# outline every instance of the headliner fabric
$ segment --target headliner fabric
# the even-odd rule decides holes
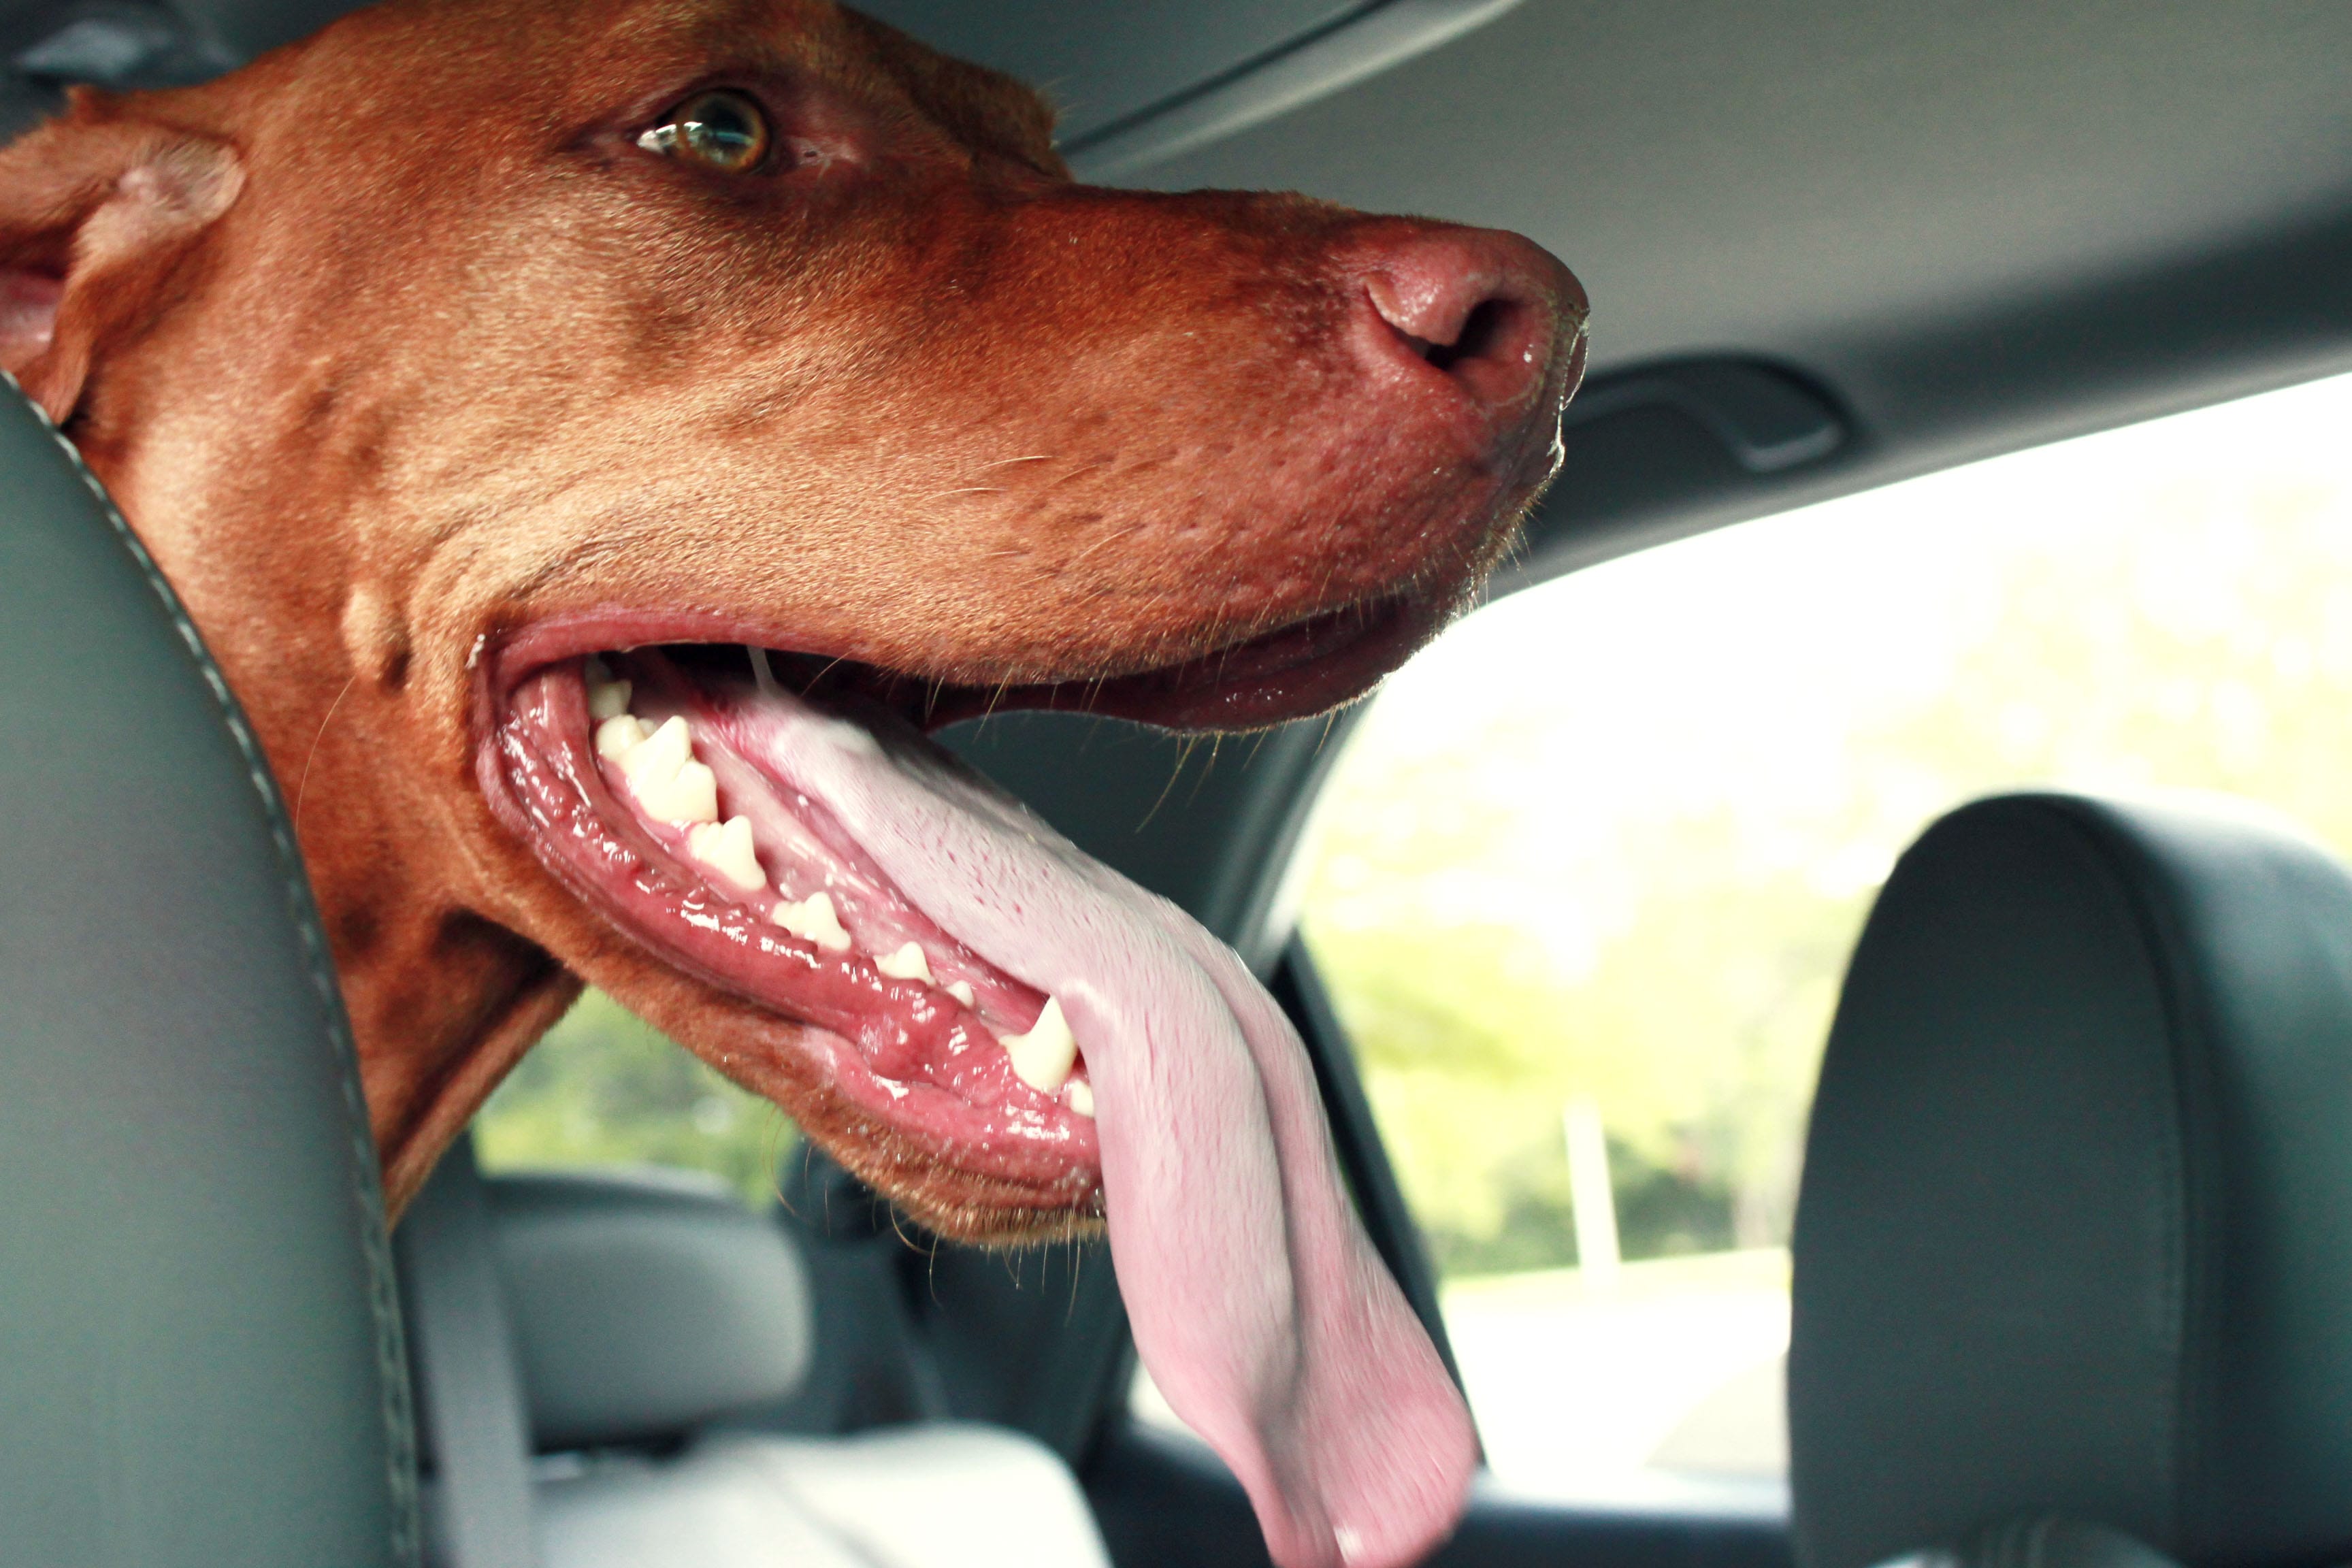
[[[376,1164],[335,981],[279,800],[250,730],[166,585],[66,443],[12,387],[0,389],[0,721],[11,742],[0,779],[0,819],[9,823],[7,876],[0,884],[0,1560],[50,1568],[304,1568],[413,1564],[416,1554],[413,1441]]]
[[[1798,1549],[1810,1568],[1860,1568],[2020,1512],[2046,1510],[2101,1521],[2197,1564],[2320,1563],[2352,1550],[2352,881],[2324,852],[2270,822],[2034,795],[1977,803],[1939,822],[1899,863],[1870,919],[1851,968],[1824,1061],[1796,1228],[1790,1415]]]

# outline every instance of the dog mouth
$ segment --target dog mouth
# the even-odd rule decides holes
[[[1071,1227],[1101,1215],[1091,1076],[1060,1003],[950,932],[875,858],[835,797],[828,766],[845,756],[951,776],[956,766],[891,707],[859,689],[889,683],[863,670],[818,671],[804,656],[778,657],[740,646],[687,645],[592,654],[541,668],[513,691],[497,737],[505,775],[541,857],[588,903],[663,962],[779,1020],[806,1026],[794,1042],[854,1131],[883,1130],[902,1157],[949,1161],[977,1187],[963,1204],[917,1203],[918,1216],[952,1233],[991,1240]]]
[[[1105,872],[927,739],[923,731],[995,710],[1076,709],[1183,728],[1244,728],[1317,711],[1359,694],[1426,636],[1436,611],[1402,596],[1319,615],[1180,662],[1085,682],[949,682],[846,659],[740,643],[634,641],[657,623],[609,617],[543,628],[497,662],[507,685],[481,759],[485,787],[545,863],[582,900],[663,963],[797,1031],[774,1030],[773,1060],[737,1059],[737,1075],[772,1092],[814,1079],[824,1093],[817,1132],[924,1223],[961,1240],[1029,1241],[1088,1230],[1104,1216],[1094,1074],[1071,1005],[1037,966],[1035,921],[993,908],[993,889],[977,880],[927,900],[867,841],[923,836],[932,860],[958,865],[960,847],[937,824],[986,817],[1100,880]]]
[[[990,699],[1160,717],[1287,717],[1356,692],[1418,640],[1423,612],[1402,604],[1290,626],[1212,654],[1087,685],[961,688],[742,643],[673,642],[584,620],[520,640],[486,660],[480,690],[492,700],[477,767],[493,804],[562,881],[645,952],[737,1001],[696,1043],[750,1086],[786,1100],[835,1152],[936,1230],[971,1240],[1034,1240],[1104,1223],[1139,1352],[1175,1409],[1226,1458],[1255,1503],[1276,1560],[1291,1565],[1402,1562],[1417,1555],[1457,1512],[1475,1452],[1465,1412],[1433,1349],[1356,1219],[1339,1173],[1311,1063],[1287,1018],[1232,951],[1180,910],[1095,861],[928,739],[920,730]]]

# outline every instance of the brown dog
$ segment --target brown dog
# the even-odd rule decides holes
[[[1140,1345],[1171,1398],[1235,1464],[1285,1563],[1401,1561],[1451,1522],[1473,1452],[1457,1401],[1346,1209],[1295,1038],[1230,954],[932,758],[911,732],[992,703],[1087,706],[1183,727],[1252,727],[1359,694],[1465,601],[1555,465],[1557,416],[1581,367],[1582,296],[1559,264],[1518,238],[1260,195],[1128,195],[1069,183],[1037,98],[819,0],[412,0],[356,16],[209,87],[118,100],[91,94],[0,156],[0,360],[73,437],[187,604],[261,734],[289,800],[342,976],[393,1204],[404,1203],[499,1079],[590,980],[760,1092],[936,1230],[984,1240],[1059,1234],[1108,1214]]]

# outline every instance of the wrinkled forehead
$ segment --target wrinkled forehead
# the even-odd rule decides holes
[[[347,18],[312,42],[300,74],[364,80],[366,96],[396,113],[401,101],[501,97],[506,108],[588,122],[612,114],[658,109],[665,96],[726,77],[781,77],[838,92],[886,114],[902,113],[929,123],[968,148],[1048,169],[1059,167],[1052,148],[1054,112],[1043,98],[1010,77],[940,54],[888,26],[826,0],[393,0]]]

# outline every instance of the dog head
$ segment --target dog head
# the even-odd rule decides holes
[[[1308,1325],[1225,1338],[1181,1292],[1135,1321],[1162,1383],[1249,1482],[1286,1561],[1394,1557],[1431,1534],[1431,1508],[1356,1519],[1307,1454],[1349,1425],[1454,1433],[1385,1471],[1387,1494],[1457,1492],[1467,1428],[1339,1196],[1297,1042],[1231,955],[940,760],[917,731],[996,705],[1084,707],[1179,727],[1257,727],[1357,696],[1465,603],[1555,466],[1559,411],[1582,368],[1584,302],[1564,268],[1519,238],[1267,195],[1121,193],[1071,183],[1035,96],[818,0],[403,0],[203,88],[123,100],[90,95],[0,157],[0,359],[76,439],[187,603],[260,731],[288,795],[344,977],[390,1188],[398,1203],[584,976],[792,1112],[806,1131],[943,1234],[993,1240],[1067,1233],[1108,1213],[1132,1306],[1151,1278],[1276,1271],[1252,1319]],[[1313,1394],[1317,1359],[1393,1339],[1398,1380]]]

